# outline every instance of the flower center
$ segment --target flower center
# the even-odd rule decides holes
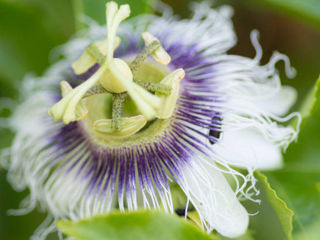
[[[131,145],[139,142],[148,141],[154,138],[167,127],[169,123],[169,119],[160,119],[156,118],[148,121],[139,129],[133,134],[126,135],[116,129],[112,129],[108,134],[96,130],[94,126],[96,122],[102,119],[112,119],[113,111],[113,97],[111,93],[107,93],[105,94],[98,94],[87,97],[85,101],[85,105],[88,110],[88,114],[81,122],[82,127],[93,142],[103,147],[106,146],[118,146]],[[137,79],[145,79],[145,82],[158,83],[171,71],[166,67],[160,66],[155,64],[154,61],[148,60],[141,65],[136,74]],[[134,102],[128,95],[123,102],[122,115],[123,118],[138,118],[135,116],[139,116],[139,111]],[[132,59],[125,59],[126,62],[132,62]],[[123,123],[124,122],[120,121],[120,129]],[[139,118],[135,120],[139,121]]]
[[[82,123],[85,129],[100,142],[109,142],[119,138],[123,142],[133,136],[147,137],[155,134],[155,129],[161,129],[173,114],[179,93],[179,85],[185,74],[183,69],[178,69],[170,73],[169,69],[159,66],[170,64],[171,58],[162,46],[158,39],[148,32],[142,33],[142,37],[145,43],[145,49],[133,59],[126,59],[114,58],[114,50],[120,45],[120,39],[116,34],[119,24],[130,15],[130,9],[128,5],[119,6],[114,2],[106,3],[107,36],[105,40],[94,42],[89,45],[81,56],[72,66],[75,74],[82,74],[89,70],[92,66],[98,63],[100,67],[90,78],[80,85],[73,89],[65,80],[60,83],[62,95],[62,99],[49,110],[55,121],[61,120],[66,124],[83,119]],[[157,63],[147,60],[147,56],[152,56]]]

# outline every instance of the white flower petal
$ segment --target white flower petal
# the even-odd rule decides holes
[[[269,113],[270,113],[281,116],[287,113],[288,111],[295,102],[297,97],[297,93],[295,89],[291,87],[287,86],[282,86],[280,90],[272,96],[270,96],[270,98],[263,100],[258,100],[256,103],[261,109]]]
[[[225,130],[221,138],[213,147],[215,152],[222,156],[230,164],[237,166],[246,168],[251,167],[259,169],[274,169],[278,168],[282,166],[282,159],[281,152],[280,148],[270,141],[269,141],[256,129],[252,127],[238,130],[240,129],[235,130],[229,129],[230,130]]]
[[[202,222],[207,225],[208,231],[215,229],[224,236],[229,237],[236,237],[245,233],[248,227],[249,217],[247,211],[240,203],[224,176],[216,169],[212,166],[207,165],[205,166],[198,162],[194,162],[191,166],[186,166],[183,171],[184,179],[181,184],[180,182],[182,188],[198,212]]]
[[[150,24],[147,31],[152,33],[156,36],[163,36],[170,28],[170,34],[166,34],[165,38],[160,40],[164,47],[164,48],[179,39],[183,39],[183,45],[186,46],[197,44],[197,51],[205,50],[206,56],[210,56],[225,52],[236,44],[236,37],[234,33],[231,18],[233,11],[229,6],[223,6],[217,9],[213,10],[208,0],[201,3],[193,3],[192,8],[194,15],[191,20],[175,21],[173,16],[169,16],[160,18]]]

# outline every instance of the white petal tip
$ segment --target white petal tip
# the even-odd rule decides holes
[[[230,222],[226,222],[220,221],[224,224],[222,224],[218,222],[215,227],[218,232],[222,235],[229,238],[234,238],[239,237],[244,234],[245,234],[248,228],[249,222],[249,216],[245,208],[239,203],[239,207],[238,205],[237,210],[233,216],[229,216]]]

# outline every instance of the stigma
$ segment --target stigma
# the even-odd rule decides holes
[[[84,73],[98,63],[99,69],[88,79],[73,89],[65,80],[60,83],[62,99],[49,109],[49,113],[55,121],[63,121],[64,124],[84,119],[88,115],[101,116],[101,118],[97,117],[90,121],[91,127],[97,133],[116,138],[130,136],[140,131],[150,121],[157,119],[168,119],[173,115],[176,103],[179,96],[180,82],[185,76],[184,70],[180,68],[166,74],[161,80],[155,81],[148,78],[143,79],[144,74],[137,74],[148,57],[151,56],[157,64],[167,66],[171,60],[170,56],[163,47],[158,39],[149,32],[144,32],[141,37],[144,41],[145,45],[144,49],[131,61],[114,57],[114,52],[120,44],[121,40],[117,35],[117,31],[120,23],[130,16],[130,8],[128,4],[119,6],[114,2],[108,2],[106,5],[106,26],[107,38],[99,41],[94,42],[88,45],[78,60],[72,64],[72,69],[77,76]],[[110,96],[109,99],[112,105],[112,109],[110,114],[102,114],[98,111],[105,111],[96,107],[92,101],[87,101],[87,98],[102,94]],[[135,111],[129,115],[123,116],[123,109],[127,99],[134,103]],[[102,98],[96,98],[96,103]]]

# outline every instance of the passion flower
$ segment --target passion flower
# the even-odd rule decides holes
[[[124,211],[133,211],[143,208],[155,208],[171,213],[175,211],[171,190],[173,184],[179,185],[187,200],[198,213],[205,229],[209,231],[214,229],[224,236],[237,237],[247,230],[249,215],[238,199],[253,199],[255,192],[253,170],[280,167],[282,162],[281,153],[297,135],[297,130],[281,124],[298,115],[294,113],[283,118],[296,98],[296,91],[289,87],[282,87],[275,65],[280,60],[285,60],[288,76],[294,74],[287,57],[278,53],[274,54],[270,62],[263,66],[259,64],[262,52],[257,40],[257,32],[253,31],[252,40],[257,52],[255,59],[225,54],[236,42],[230,19],[231,9],[225,6],[213,11],[206,3],[194,5],[194,17],[189,20],[179,20],[167,12],[161,17],[142,16],[123,22],[130,14],[130,6],[109,2],[106,6],[106,27],[100,27],[92,22],[83,37],[74,38],[61,48],[65,58],[52,66],[41,79],[28,78],[22,91],[26,97],[10,119],[11,127],[17,133],[10,151],[8,168],[10,181],[18,190],[30,188],[30,197],[24,202],[28,209],[32,209],[38,204],[49,213],[48,221],[35,233],[42,239],[55,228],[53,224],[58,219],[67,218],[75,220],[106,213],[113,209]],[[234,189],[225,177],[229,175],[234,180]],[[244,168],[249,173],[245,175],[236,168]]]

